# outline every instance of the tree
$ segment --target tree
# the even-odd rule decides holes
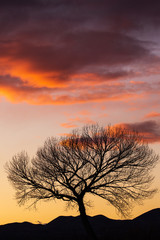
[[[84,197],[89,193],[102,198],[106,200],[114,206],[122,215],[126,215],[132,206],[132,202],[140,201],[151,196],[155,191],[155,189],[150,189],[150,185],[153,179],[150,173],[158,160],[158,156],[144,143],[142,138],[138,133],[117,127],[113,127],[109,126],[105,128],[97,125],[88,125],[79,130],[75,130],[69,135],[60,139],[54,138],[48,138],[43,147],[39,148],[35,157],[30,162],[27,153],[22,152],[14,156],[12,160],[7,165],[8,178],[12,183],[16,190],[16,197],[20,205],[23,204],[28,200],[33,200],[34,205],[40,200],[61,199],[70,203],[76,203],[79,209],[80,215],[85,228],[88,234],[93,239],[97,239],[89,223],[86,213],[84,201]]]

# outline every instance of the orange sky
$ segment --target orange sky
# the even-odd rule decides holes
[[[75,210],[71,209],[66,212],[64,204],[60,202],[54,203],[40,203],[37,210],[26,210],[24,206],[20,208],[14,198],[14,191],[8,182],[4,167],[5,163],[16,153],[26,149],[32,157],[48,136],[60,136],[68,133],[74,128],[80,127],[85,124],[98,122],[104,126],[111,124],[120,124],[130,129],[134,129],[142,133],[157,153],[160,153],[160,57],[159,44],[160,32],[159,28],[160,20],[160,4],[158,0],[136,1],[130,2],[125,0],[93,1],[87,0],[83,1],[63,1],[49,0],[45,2],[41,0],[16,1],[2,0],[0,5],[0,134],[1,151],[0,156],[0,187],[1,191],[0,208],[1,215],[0,224],[15,221],[47,222],[60,215],[78,214]],[[101,214],[115,218],[119,217],[113,208],[100,199],[94,198],[94,207],[87,211],[90,215]],[[143,206],[136,206],[133,210],[133,217],[145,211],[159,206],[159,192],[153,199],[145,201]],[[155,177],[155,185],[159,187],[160,179],[159,174],[160,168],[159,164],[154,171]]]

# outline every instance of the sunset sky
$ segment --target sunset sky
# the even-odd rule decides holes
[[[66,210],[65,205],[62,201],[39,203],[36,211],[32,209],[28,210],[26,206],[19,207],[14,197],[15,191],[8,181],[4,166],[7,161],[11,160],[12,156],[25,149],[31,157],[36,153],[37,148],[42,145],[47,137],[54,136],[58,137],[86,124],[98,122],[104,126],[111,124],[120,124],[130,129],[134,128],[143,134],[156,153],[160,153],[160,0],[41,0],[0,0],[0,7],[0,193],[0,224],[17,221],[48,222],[60,215],[75,215],[79,213],[74,209]],[[115,209],[99,198],[91,198],[94,206],[86,211],[91,215],[102,214],[111,218],[121,218],[116,213]],[[132,217],[154,208],[160,207],[160,190],[152,199],[144,201],[144,204],[133,208]],[[155,179],[154,185],[160,189],[160,163],[154,170]]]

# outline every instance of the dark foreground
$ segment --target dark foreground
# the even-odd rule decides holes
[[[89,217],[90,222],[94,229],[97,235],[99,240],[134,240],[151,240],[160,239],[160,209],[154,209],[132,220],[113,220],[106,217],[100,215],[93,217]],[[0,226],[0,239],[6,239],[4,240],[15,238],[13,239],[20,240],[20,239],[27,240],[37,239],[40,240],[50,240],[48,239],[57,240],[88,240],[84,230],[79,216],[77,217],[59,217],[56,219],[45,225],[28,223],[29,222],[19,223],[13,223]]]

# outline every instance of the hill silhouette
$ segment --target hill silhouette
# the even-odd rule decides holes
[[[151,240],[160,239],[160,208],[154,209],[139,216],[132,220],[116,220],[110,219],[102,215],[98,215],[93,217],[87,216],[98,237],[98,239],[103,240],[107,239],[112,240],[134,240],[132,239],[141,240]],[[18,223],[13,223],[2,225],[0,225],[0,239],[10,239],[14,238],[17,240],[23,239],[24,240],[28,239],[29,240],[35,239],[44,240],[54,239],[57,240],[83,240],[87,240],[87,237],[85,231],[81,222],[80,216],[75,217],[69,216],[61,216],[44,225],[40,224],[33,224],[28,222]]]

